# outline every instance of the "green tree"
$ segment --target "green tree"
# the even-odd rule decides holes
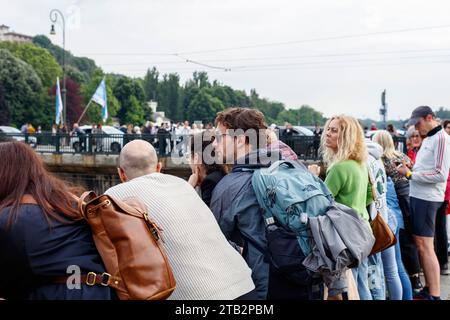
[[[324,124],[326,119],[322,116],[324,115],[313,108],[307,105],[303,105],[298,109],[290,109],[282,111],[278,116],[277,120],[279,124],[284,124],[284,122],[288,122],[295,125],[306,125],[311,126],[317,123]]]
[[[174,73],[169,74],[164,74],[162,81],[158,83],[158,104],[159,110],[164,111],[166,116],[174,121],[183,120],[181,106],[180,91],[180,87],[179,83],[180,79],[178,74]]]
[[[210,87],[211,85],[209,81],[207,72],[202,72],[204,71],[199,72],[195,71],[193,74],[193,80],[197,87],[197,88],[201,89],[205,87]]]
[[[437,117],[444,120],[449,119],[450,119],[450,110],[443,108],[445,107],[441,107],[435,112]]]
[[[144,124],[145,120],[144,115],[145,117],[145,113],[140,103],[136,97],[132,95],[128,98],[128,99],[126,103],[126,109],[125,114],[123,119],[125,124],[126,123],[127,123],[140,126]]]
[[[180,119],[185,120],[188,118],[188,113],[189,107],[191,103],[194,98],[198,93],[200,91],[196,83],[192,80],[187,80],[183,88],[181,90],[181,95],[180,93],[182,103],[182,107]]]
[[[223,104],[218,98],[211,96],[208,92],[207,88],[202,88],[198,93],[193,99],[190,104],[188,108],[187,117],[189,121],[201,121],[204,123],[213,122],[216,116],[217,112],[221,112],[225,108]]]
[[[65,51],[60,47],[53,44],[51,42],[46,36],[42,35],[38,35],[33,38],[33,43],[38,46],[42,48],[47,49],[54,57],[60,65],[62,65],[64,53],[65,53],[65,59],[66,67],[71,66],[79,70],[83,74],[84,74],[83,78],[88,82],[98,68],[93,60],[85,57],[76,57],[69,52],[70,51]]]
[[[157,97],[158,83],[159,73],[154,66],[152,69],[148,69],[146,74],[143,80],[143,86],[147,102],[148,101],[153,100],[156,101]]]
[[[8,50],[0,49],[0,82],[3,86],[5,95],[5,100],[12,112],[11,121],[15,126],[20,126],[26,122],[30,122],[41,125],[45,123],[51,122],[53,114],[52,110],[40,105],[42,90],[42,82],[32,67],[26,63],[12,55]]]
[[[250,93],[250,103],[251,107],[260,110],[264,114],[266,118],[266,122],[269,124],[277,122],[280,114],[285,110],[285,105],[279,102],[272,102],[264,98],[260,98],[258,94],[255,89],[252,89]]]
[[[5,41],[0,42],[0,48],[6,49],[12,53],[16,57],[33,67],[34,70],[41,80],[44,87],[49,88],[53,86],[56,82],[56,78],[57,76],[61,77],[62,73],[62,69],[61,68],[55,59],[48,51],[33,44],[27,43],[21,43]]]
[[[129,114],[128,110],[131,106],[129,102],[130,97],[133,96],[136,98],[140,106],[140,110],[144,113],[142,117],[146,119],[149,113],[147,112],[148,108],[145,101],[145,96],[144,91],[141,85],[136,81],[130,78],[126,77],[120,77],[116,82],[113,88],[113,94],[117,99],[119,103],[120,107],[117,114],[122,123],[127,123],[126,119],[130,117],[126,115]]]
[[[0,82],[0,125],[9,125],[11,121],[11,111],[6,101],[4,96],[4,92],[2,84]]]
[[[69,65],[67,66],[66,67],[66,77],[69,78],[70,78],[76,82],[81,85],[86,84],[90,81],[89,80],[88,76],[84,73],[80,72],[77,68],[70,65]]]

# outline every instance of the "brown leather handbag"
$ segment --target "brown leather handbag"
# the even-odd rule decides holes
[[[375,238],[375,242],[370,254],[371,255],[383,251],[388,248],[396,244],[397,240],[394,234],[389,227],[379,212],[378,211],[376,217],[370,223]]]
[[[170,265],[161,242],[162,231],[152,218],[148,215],[145,204],[135,198],[130,198],[123,201],[108,195],[97,196],[93,191],[84,193],[78,201],[79,211],[91,227],[95,244],[106,267],[107,273],[100,275],[93,275],[92,279],[100,277],[102,284],[107,285],[115,289],[119,299],[148,300],[167,299],[175,289],[176,282]]]
[[[396,244],[397,240],[394,234],[380,213],[377,210],[377,215],[370,223],[374,237],[375,237],[375,242],[373,247],[370,253],[370,255],[383,251],[388,248]],[[374,201],[376,201],[375,194],[374,186],[371,180],[372,188],[372,193]]]

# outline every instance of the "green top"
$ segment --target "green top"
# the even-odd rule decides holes
[[[366,165],[361,165],[357,162],[353,160],[347,160],[335,164],[328,169],[325,183],[335,198],[336,202],[343,204],[353,209],[360,214],[364,220],[369,221],[369,215],[366,208],[372,201],[372,195],[371,186],[369,182],[368,169]]]

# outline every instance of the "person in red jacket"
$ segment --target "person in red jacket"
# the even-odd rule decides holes
[[[416,156],[421,146],[422,142],[422,138],[419,133],[414,127],[411,131],[407,130],[411,133],[410,134],[408,138],[409,139],[411,144],[411,148],[408,151],[408,156],[411,160],[411,161],[414,165],[415,163]]]

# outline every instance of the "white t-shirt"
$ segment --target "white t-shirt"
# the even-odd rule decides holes
[[[428,137],[424,139],[416,157],[416,162],[413,168],[410,184],[410,196],[416,198],[428,201],[439,202],[444,201],[445,192],[449,173],[450,161],[450,137],[443,128],[438,127],[431,131]]]
[[[164,247],[172,267],[177,284],[174,293],[168,298],[175,300],[190,300],[217,299],[228,300],[237,298],[251,291],[255,287],[251,277],[251,271],[242,257],[227,241],[211,211],[204,203],[192,187],[183,179],[170,175],[159,173],[152,173],[118,185],[109,189],[105,193],[122,199],[133,196],[137,197],[147,205],[149,214],[159,225],[163,229]]]

